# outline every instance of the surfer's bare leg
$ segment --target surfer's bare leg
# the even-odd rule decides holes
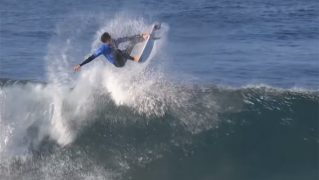
[[[140,58],[140,56],[131,56],[128,54],[127,53],[127,52],[122,53],[126,55],[123,56],[128,59],[133,61],[138,62]]]
[[[144,33],[139,36],[136,36],[135,38],[131,40],[129,45],[128,46],[125,51],[129,54],[131,54],[132,51],[134,47],[137,43],[142,42],[148,38],[150,36],[149,33]]]
[[[140,58],[140,56],[133,56],[133,61],[138,62]]]
[[[126,52],[128,51],[122,51],[118,49],[117,51],[118,57],[117,55],[117,59],[121,60],[125,59],[125,63],[127,59],[130,60],[137,62],[139,59],[139,57],[137,56],[131,56]]]

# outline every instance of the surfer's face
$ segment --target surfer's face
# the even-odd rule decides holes
[[[110,44],[112,43],[112,39],[110,39],[105,42],[105,43]]]

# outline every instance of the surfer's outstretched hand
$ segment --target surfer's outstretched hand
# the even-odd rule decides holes
[[[79,72],[81,70],[81,66],[79,65],[77,65],[73,68],[75,72]]]

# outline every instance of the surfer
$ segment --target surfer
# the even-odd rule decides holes
[[[123,67],[128,59],[133,61],[138,62],[138,61],[140,57],[136,56],[130,56],[130,54],[134,45],[135,44],[142,41],[147,39],[149,35],[148,33],[144,33],[140,35],[136,35],[128,37],[124,37],[116,39],[112,39],[109,33],[108,32],[104,32],[101,36],[100,40],[103,44],[90,56],[81,63],[77,65],[74,67],[74,71],[80,71],[81,67],[82,66],[90,62],[96,58],[97,57],[103,54],[111,64],[115,65],[117,67]],[[130,44],[127,49],[121,51],[118,47],[120,43],[127,42],[129,40]]]

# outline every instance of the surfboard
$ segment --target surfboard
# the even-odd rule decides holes
[[[140,63],[147,61],[151,54],[154,46],[154,44],[157,38],[155,36],[155,31],[159,29],[161,25],[158,23],[156,23],[151,26],[147,28],[145,32],[149,33],[150,35],[147,39],[143,41],[138,43],[134,46],[130,55],[132,56],[136,56],[140,57],[138,61]]]

